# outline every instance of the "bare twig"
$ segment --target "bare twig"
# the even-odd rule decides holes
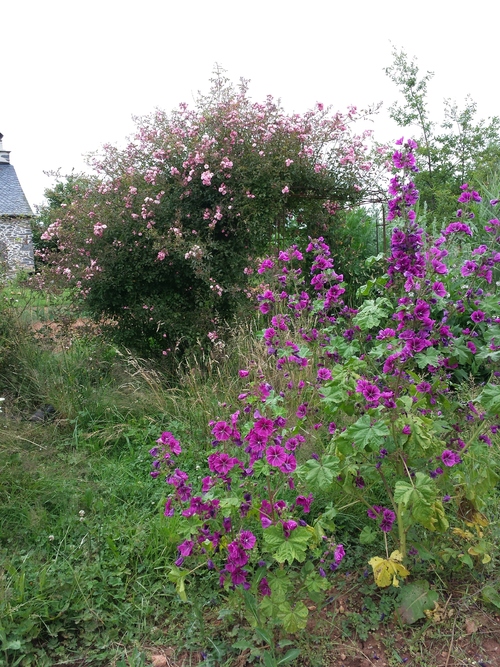
[[[47,449],[47,447],[35,442],[16,434],[14,434],[14,437],[34,445],[40,448],[41,449]]]
[[[450,661],[451,653],[453,648],[454,638],[455,629],[457,621],[457,618],[455,617],[453,626],[452,630],[452,634],[450,644],[446,661],[444,667],[448,667],[449,661]]]

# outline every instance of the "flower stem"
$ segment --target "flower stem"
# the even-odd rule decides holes
[[[400,551],[404,560],[406,557],[406,532],[404,527],[403,518],[403,504],[399,503],[397,506],[397,516],[398,530]]]

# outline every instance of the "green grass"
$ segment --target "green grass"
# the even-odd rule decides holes
[[[1,297],[3,305],[7,305],[15,308],[17,312],[17,316],[26,322],[44,322],[57,320],[63,314],[68,313],[71,309],[71,290],[63,290],[51,291],[46,288],[42,290],[36,290],[26,286],[20,281],[16,280],[5,285],[2,290]]]
[[[151,458],[148,451],[163,430],[173,430],[182,440],[185,453],[183,466],[194,477],[201,477],[200,458],[211,448],[208,421],[228,387],[219,371],[221,364],[209,359],[190,365],[175,386],[157,368],[116,349],[99,337],[72,337],[68,346],[34,337],[21,311],[9,306],[3,308],[0,326],[0,395],[6,398],[0,418],[0,664],[45,667],[59,662],[86,659],[90,665],[146,665],[144,646],[169,643],[187,648],[200,648],[200,619],[189,605],[180,604],[173,584],[167,578],[169,566],[176,557],[179,538],[175,519],[167,522],[162,515],[167,486],[150,478]],[[57,409],[53,420],[34,424],[27,419],[38,406],[50,403]],[[211,598],[215,580],[199,593],[200,607]]]
[[[177,539],[174,522],[165,522],[161,514],[163,487],[149,478],[150,460],[147,452],[149,432],[147,425],[142,432],[141,445],[94,450],[75,445],[72,438],[58,440],[44,437],[43,449],[26,443],[0,455],[2,482],[0,497],[0,563],[0,614],[4,644],[12,648],[6,653],[7,664],[15,664],[16,655],[23,655],[22,665],[50,665],[56,656],[91,657],[99,665],[96,637],[105,660],[118,651],[117,644],[133,645],[139,638],[152,637],[151,629],[161,624],[167,607],[175,603],[175,591],[166,578],[167,567],[173,556]],[[138,439],[142,431],[137,426],[135,435]]]

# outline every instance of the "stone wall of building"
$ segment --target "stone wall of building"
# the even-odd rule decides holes
[[[6,217],[2,216],[0,219],[0,261],[5,262],[7,266],[7,275],[12,276],[21,270],[28,271],[34,271],[34,255],[31,228],[29,218],[15,217]]]

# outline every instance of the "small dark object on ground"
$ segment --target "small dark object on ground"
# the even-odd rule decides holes
[[[39,408],[29,419],[29,421],[36,422],[43,422],[48,420],[52,418],[55,414],[55,408],[51,405],[47,405]]]

